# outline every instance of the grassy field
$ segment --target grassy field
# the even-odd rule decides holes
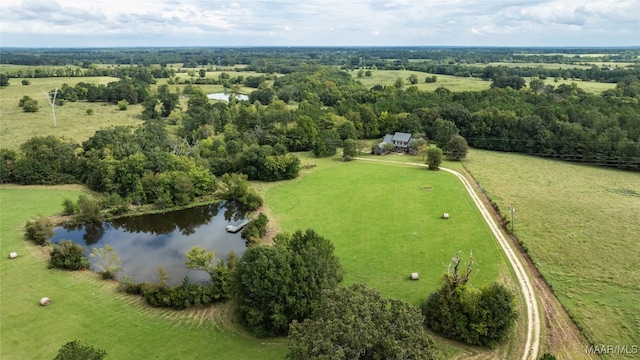
[[[538,63],[530,62],[532,63],[518,62],[493,62],[486,64],[484,63],[475,65],[482,66],[501,66],[513,68],[517,67],[522,68],[532,68],[555,69],[575,69],[573,68],[582,69],[590,69],[593,65],[581,64],[573,64],[551,63]]]
[[[415,86],[424,91],[433,91],[440,87],[446,88],[452,91],[477,91],[489,89],[491,82],[482,80],[477,78],[469,78],[446,75],[432,74],[423,72],[406,70],[372,70],[372,77],[367,77],[357,78],[357,74],[358,70],[349,71],[353,78],[361,82],[366,88],[370,88],[376,85],[394,85],[395,81],[399,78],[403,79],[406,88],[410,85],[407,79],[412,73],[418,76],[418,82]],[[433,75],[437,75],[437,82],[433,83],[425,83],[425,77]]]
[[[96,84],[105,84],[118,79],[109,77],[77,77],[73,78],[47,78],[29,79],[32,83],[26,87],[20,84],[20,79],[10,79],[10,86],[0,89],[0,147],[14,149],[33,136],[40,136],[53,135],[57,137],[65,136],[78,142],[82,142],[92,136],[97,130],[117,125],[130,126],[137,126],[142,122],[138,117],[142,111],[141,105],[130,105],[126,111],[119,111],[116,105],[104,103],[89,103],[85,101],[67,102],[62,106],[55,106],[57,127],[54,128],[50,106],[42,90],[49,91],[61,86],[64,82],[72,86],[80,82]],[[18,105],[20,99],[26,95],[37,100],[41,110],[35,113],[25,113]],[[87,109],[93,109],[93,115],[87,115]]]
[[[640,345],[640,273],[638,269],[640,259],[640,174],[514,154],[471,150],[464,165],[503,210],[513,204],[515,208],[515,228],[518,236],[528,248],[539,269],[549,281],[563,305],[567,308],[592,341],[598,344]]]
[[[554,86],[556,88],[562,84],[570,85],[574,83],[581,89],[588,93],[598,95],[602,93],[603,91],[615,88],[616,84],[612,83],[605,83],[590,81],[584,81],[577,79],[554,79],[553,78],[544,80],[545,84]],[[525,78],[528,84],[531,78]]]
[[[406,87],[410,86],[407,79],[412,74],[417,74],[420,83],[416,84],[419,90],[427,91],[433,91],[439,87],[443,87],[453,91],[478,91],[490,89],[491,81],[486,81],[476,78],[469,78],[425,73],[421,72],[405,70],[372,70],[372,77],[367,77],[357,78],[357,70],[349,72],[352,76],[363,84],[366,88],[370,88],[376,85],[393,85],[398,78],[403,78]],[[545,83],[556,87],[562,84],[568,84],[575,83],[582,89],[588,93],[598,94],[605,90],[615,88],[615,84],[610,83],[584,82],[580,80],[547,79]],[[424,83],[425,77],[433,75],[437,75],[437,82],[433,83]],[[531,81],[528,77],[526,81]]]
[[[10,86],[0,89],[0,148],[16,149],[27,140],[34,136],[42,136],[51,135],[70,138],[80,143],[92,136],[97,130],[116,126],[129,126],[136,127],[143,122],[140,118],[142,111],[142,105],[129,105],[127,110],[121,112],[116,105],[101,102],[91,103],[85,101],[71,102],[65,102],[63,106],[55,106],[57,128],[53,126],[53,120],[50,107],[46,98],[43,94],[43,90],[52,90],[66,83],[71,86],[81,82],[96,84],[105,84],[119,79],[110,77],[79,77],[63,78],[41,78],[29,79],[31,85],[25,86],[21,85],[21,79],[10,79]],[[37,100],[41,110],[35,113],[25,113],[18,105],[20,99],[26,95]],[[206,93],[216,93],[224,90],[222,85],[196,85]],[[181,94],[185,85],[169,85],[170,91],[174,92],[179,90]],[[248,94],[256,89],[242,86],[239,91],[244,94]],[[235,76],[240,75],[244,76],[257,75],[252,72],[230,72]],[[157,84],[152,86],[152,91],[162,84],[167,84],[167,79],[159,79]],[[188,97],[181,97],[180,102],[183,109],[187,108]],[[93,109],[93,115],[87,115],[87,109]],[[208,77],[216,74],[208,73]]]
[[[0,189],[0,251],[3,255],[0,259],[0,334],[0,359],[52,359],[64,343],[76,339],[108,351],[107,359],[179,359],[217,358],[238,359],[282,359],[287,352],[285,339],[259,340],[247,335],[232,322],[229,305],[182,312],[149,308],[141,303],[138,297],[126,296],[116,292],[114,283],[99,280],[97,275],[87,272],[74,273],[47,269],[46,256],[43,250],[23,241],[21,228],[25,221],[39,214],[52,215],[60,212],[63,198],[76,198],[83,190],[78,187],[20,187],[2,185]],[[43,308],[37,303],[43,295],[52,298],[52,305]],[[20,256],[16,259],[10,260],[4,255],[15,250]]]
[[[398,298],[417,304],[438,287],[439,280],[450,258],[460,249],[466,258],[471,250],[478,265],[473,284],[479,286],[508,274],[508,266],[499,248],[462,185],[453,175],[442,172],[430,172],[422,168],[357,161],[346,163],[334,159],[303,159],[303,163],[313,162],[318,165],[298,180],[277,185],[266,191],[265,200],[280,229],[290,232],[300,229],[312,228],[333,241],[346,272],[345,283],[364,282],[381,291],[383,295]],[[420,273],[420,281],[414,283],[408,279],[411,272]],[[443,212],[451,213],[451,220],[442,220]]]
[[[298,179],[280,183],[254,183],[255,187],[264,195],[271,226],[280,231],[290,232],[311,227],[333,241],[346,273],[344,284],[363,282],[379,290],[383,295],[418,304],[439,286],[439,281],[450,258],[459,250],[466,259],[471,249],[476,263],[471,284],[477,287],[492,281],[499,280],[516,291],[514,276],[503,254],[462,185],[451,173],[431,172],[421,168],[403,165],[367,162],[358,160],[347,163],[341,162],[338,157],[318,159],[307,153],[298,153],[303,165],[313,164],[317,166],[303,171]],[[438,337],[438,345],[445,359],[468,359],[511,358],[521,353],[526,332],[522,298],[518,296],[520,316],[509,339],[493,350],[465,346]],[[387,155],[376,159],[416,163],[423,163],[419,157],[411,156]],[[408,279],[411,272],[418,272],[421,280],[414,282]],[[450,212],[450,220],[442,219],[443,212]],[[457,163],[442,164],[455,168]]]

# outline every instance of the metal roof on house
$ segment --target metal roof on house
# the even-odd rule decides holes
[[[384,149],[384,145],[388,143],[388,144],[392,144],[393,142],[392,140],[393,136],[388,134],[387,133],[381,143],[378,144],[378,147],[383,150]]]
[[[393,135],[392,140],[392,141],[396,141],[407,142],[410,140],[411,136],[411,134],[401,132],[397,132]],[[385,136],[385,139],[386,141],[386,137]],[[389,135],[388,135],[387,136],[391,136]]]

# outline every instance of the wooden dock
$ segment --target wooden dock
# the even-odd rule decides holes
[[[249,220],[246,220],[241,223],[237,225],[230,225],[226,226],[226,231],[230,233],[236,233],[243,229],[249,222]]]

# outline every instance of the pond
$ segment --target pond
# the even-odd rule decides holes
[[[209,99],[216,100],[229,101],[229,97],[233,95],[232,94],[224,93],[214,93],[206,95]],[[249,97],[247,95],[241,94],[235,94],[235,98],[240,101],[248,101]]]
[[[54,229],[55,234],[49,241],[55,243],[68,239],[86,247],[89,260],[93,263],[93,259],[89,255],[94,247],[103,247],[107,244],[113,247],[121,260],[123,269],[119,277],[128,276],[139,282],[154,282],[158,280],[157,269],[161,265],[170,277],[169,284],[180,284],[186,275],[192,282],[207,283],[210,277],[204,272],[187,269],[184,263],[187,259],[185,255],[192,247],[201,246],[209,251],[214,250],[217,258],[225,258],[231,250],[239,257],[244,253],[246,246],[239,233],[234,234],[224,231],[227,225],[235,225],[241,223],[244,219],[232,217],[224,206],[209,205],[159,214],[145,215],[122,218],[110,221],[73,227],[59,227]]]

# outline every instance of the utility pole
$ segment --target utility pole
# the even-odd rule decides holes
[[[43,90],[43,94],[47,97],[47,99],[51,106],[53,118],[54,128],[56,128],[57,127],[55,113],[55,103],[57,95],[58,89],[57,87],[56,90],[54,92],[53,97],[51,97],[51,94]]]

